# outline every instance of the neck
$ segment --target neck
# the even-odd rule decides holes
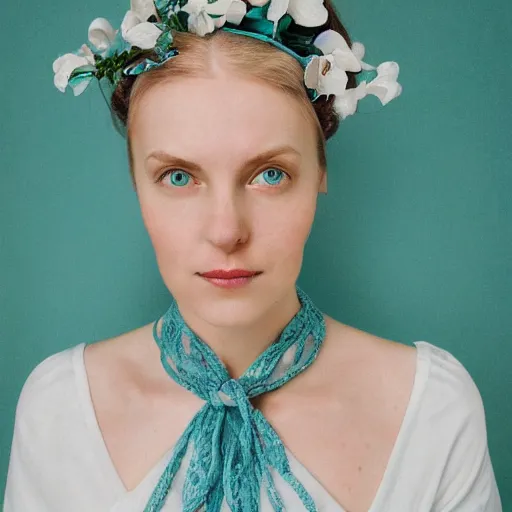
[[[191,311],[179,308],[181,315],[191,330],[203,341],[207,343],[226,367],[231,377],[235,379],[239,378],[245,371],[257,358],[263,352],[277,339],[283,330],[300,309],[301,305],[295,287],[277,304],[272,304],[270,310],[250,324],[233,326],[216,326],[197,316]]]

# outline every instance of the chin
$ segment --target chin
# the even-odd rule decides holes
[[[218,287],[206,281],[201,276],[196,276],[191,280],[176,282],[167,284],[179,306],[183,316],[190,319],[195,318],[217,327],[243,327],[255,324],[275,313],[275,309],[280,303],[284,308],[291,296],[296,296],[295,285],[296,277],[292,273],[284,275],[284,279],[276,279],[276,272],[271,272],[257,277],[255,281],[241,288],[229,289]]]
[[[169,287],[174,298],[177,302],[184,318],[195,318],[214,326],[221,327],[242,327],[256,323],[265,317],[278,299],[275,295],[278,291],[275,286],[265,286],[265,282],[255,282],[265,277],[263,273],[253,282],[244,287],[235,289],[227,289],[216,286],[206,281],[201,276],[196,276],[192,281],[182,282],[178,285]]]
[[[237,291],[234,293],[227,293],[224,289],[211,294],[205,294],[195,301],[193,306],[194,314],[210,324],[219,327],[241,327],[258,322],[265,314],[272,303],[271,298],[268,294],[262,294],[261,292],[243,293]]]

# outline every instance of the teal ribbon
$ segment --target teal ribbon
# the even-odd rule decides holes
[[[182,317],[175,300],[163,316],[160,337],[157,330],[157,321],[153,327],[153,336],[160,349],[162,364],[171,378],[206,402],[189,424],[175,445],[170,459],[143,512],[156,512],[161,510],[190,443],[193,449],[182,492],[182,512],[195,512],[200,508],[209,512],[220,512],[224,497],[232,512],[253,512],[259,510],[260,490],[264,485],[274,511],[285,511],[284,503],[274,483],[270,468],[274,468],[297,494],[308,512],[316,512],[317,508],[311,496],[291,471],[284,446],[278,435],[260,411],[252,406],[250,399],[278,388],[303,371],[313,363],[325,337],[326,330],[324,317],[305,292],[296,286],[301,308],[285,327],[277,339],[266,349],[238,379],[232,379],[224,365],[212,349],[189,328]]]
[[[148,58],[139,63],[130,65],[123,69],[123,74],[128,75],[138,75],[149,70],[160,66],[175,56],[179,54],[178,48],[172,48],[173,37],[170,30],[165,30],[160,36],[157,41],[153,52],[156,54],[156,61]]]
[[[304,70],[315,55],[321,56],[324,53],[312,43],[322,29],[319,27],[304,27],[296,25],[289,14],[285,14],[277,23],[276,31],[274,36],[274,22],[267,19],[268,10],[270,6],[270,1],[266,5],[259,7],[252,7],[246,14],[239,25],[225,23],[221,29],[222,30],[251,37],[271,44],[296,59],[301,65]],[[306,88],[309,98],[314,102],[319,96],[315,89]]]
[[[278,41],[266,35],[254,32],[250,32],[228,27],[223,27],[221,30],[243,35],[257,39],[271,44],[295,58],[302,66],[305,69],[308,63],[312,60],[313,56],[303,57],[294,52],[294,51]],[[315,101],[319,96],[318,92],[314,89],[309,88],[305,86],[309,99]]]

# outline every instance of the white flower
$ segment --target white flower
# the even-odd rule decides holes
[[[227,22],[234,24],[239,25],[246,14],[247,10],[247,7],[244,1],[240,0],[233,0],[226,14],[219,18],[214,19],[214,23],[216,28],[220,28]]]
[[[69,53],[59,57],[53,62],[54,80],[54,84],[61,92],[65,92],[71,73],[78,67],[86,66],[92,71],[96,70],[94,55],[88,45],[84,44],[76,53]],[[118,31],[114,30],[109,21],[104,18],[96,18],[91,23],[88,29],[88,38],[90,43],[99,51],[101,56],[105,56],[113,42]],[[91,77],[72,86],[75,97],[79,95],[86,89],[93,77]]]
[[[162,32],[154,23],[147,21],[150,16],[157,15],[153,0],[131,0],[131,9],[126,13],[121,26],[121,31],[123,39],[129,43],[142,49],[151,49],[155,47],[156,43]]]
[[[359,42],[354,42],[351,49],[352,53],[356,56],[360,63],[363,70],[375,70],[375,67],[369,64],[364,62],[362,59],[364,58],[365,52],[365,48],[363,44]]]
[[[93,71],[95,68],[95,63],[94,56],[90,48],[84,44],[80,49],[77,54],[73,53],[69,53],[59,57],[53,62],[54,80],[54,84],[60,91],[64,93],[68,84],[70,75],[76,68],[84,66],[90,66]],[[73,87],[74,96],[77,96],[83,92],[88,85],[92,77]]]
[[[315,27],[325,24],[328,18],[328,12],[324,4],[324,0],[270,0],[270,5],[267,14],[267,19],[274,22],[274,29],[273,36],[275,36],[279,20],[287,13],[292,17],[296,24],[306,27]],[[265,5],[269,1],[257,0],[248,0],[252,5],[259,6]]]
[[[348,80],[347,71],[356,72],[361,71],[363,64],[359,57],[364,55],[364,46],[361,44],[356,45],[356,55],[350,48],[342,35],[332,30],[327,30],[318,35],[313,44],[320,49],[324,54],[324,56],[313,56],[311,60],[306,67],[304,75],[304,80],[307,87],[314,89],[321,95],[323,94],[328,95],[332,94],[339,95],[345,91]]]
[[[180,9],[189,14],[188,21],[188,31],[196,34],[202,36],[212,32],[217,28],[222,27],[226,21],[237,24],[239,24],[246,12],[246,4],[241,0],[218,0],[212,3],[208,3],[208,0],[189,0],[187,4]],[[209,15],[221,16],[217,18],[213,18]]]
[[[402,87],[397,81],[399,70],[399,65],[395,62],[384,62],[377,67],[377,76],[370,82],[363,81],[355,88],[347,90],[342,94],[335,98],[334,106],[338,114],[344,119],[348,116],[354,114],[356,110],[358,101],[369,94],[376,95],[384,106],[390,101],[400,95],[402,91]]]
[[[334,105],[337,112],[343,119],[355,113],[358,101],[369,94],[377,96],[383,105],[400,95],[402,88],[397,81],[399,70],[397,62],[384,62],[376,68],[364,62],[365,46],[359,42],[353,43],[351,49],[343,36],[334,30],[327,30],[318,35],[314,41],[314,45],[322,51],[323,56],[313,56],[311,60],[306,67],[304,74],[304,81],[306,86],[316,90],[319,95],[327,95],[334,94],[336,97]],[[355,72],[377,69],[377,76],[370,82],[363,81],[355,88],[346,90],[348,79],[347,71]]]
[[[104,18],[97,18],[91,22],[88,31],[88,40],[101,52],[106,52],[113,42],[116,36],[117,32],[112,26],[108,20]]]
[[[368,94],[367,89],[367,84],[363,80],[356,88],[348,89],[341,94],[336,96],[334,104],[334,108],[343,120],[349,115],[353,115],[356,111],[358,101],[363,98]]]
[[[390,101],[400,95],[402,91],[402,86],[397,81],[399,73],[399,65],[395,62],[390,61],[382,63],[377,67],[377,77],[367,84],[367,92],[378,97],[382,104],[385,105]]]

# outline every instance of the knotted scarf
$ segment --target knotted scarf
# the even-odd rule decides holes
[[[260,510],[260,489],[263,484],[274,511],[285,511],[285,506],[272,478],[270,468],[274,468],[298,495],[306,510],[312,512],[317,510],[313,499],[291,471],[284,446],[277,433],[259,410],[253,407],[249,399],[276,389],[306,369],[315,359],[325,337],[326,328],[323,315],[303,290],[296,284],[296,289],[301,308],[281,332],[277,339],[264,351],[238,379],[231,378],[226,368],[212,349],[187,326],[174,300],[162,318],[161,333],[159,337],[156,322],[153,327],[153,335],[161,351],[161,361],[166,371],[177,383],[207,402],[193,418],[174,447],[169,461],[143,512],[156,512],[161,510],[186,452],[192,443],[192,452],[182,491],[182,512],[219,512],[225,499],[232,512],[255,512]]]

